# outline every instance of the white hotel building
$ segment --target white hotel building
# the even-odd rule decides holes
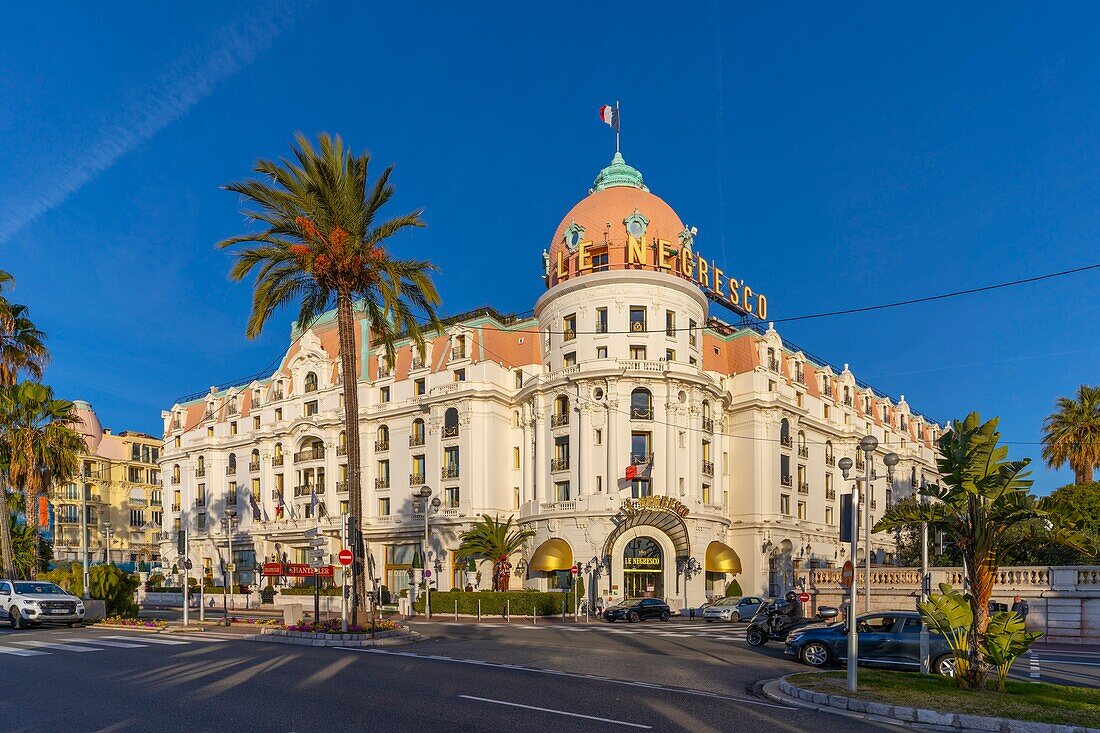
[[[589,192],[562,220],[544,257],[547,287],[530,318],[507,317],[486,309],[455,318],[431,340],[424,361],[404,342],[391,366],[370,342],[368,321],[357,324],[364,531],[379,577],[391,593],[407,587],[411,559],[423,540],[424,518],[417,492],[426,485],[443,504],[430,512],[429,562],[443,590],[466,584],[457,552],[461,533],[483,514],[514,518],[536,534],[514,561],[513,587],[563,587],[574,563],[602,597],[663,596],[676,608],[722,590],[735,578],[745,593],[781,593],[791,586],[794,567],[841,564],[848,559],[839,541],[840,495],[848,490],[836,465],[841,456],[856,458],[859,437],[872,432],[881,442],[874,466],[891,449],[902,457],[891,487],[883,474],[873,483],[872,518],[922,482],[936,480],[932,443],[942,429],[896,401],[787,343],[771,326],[733,326],[708,316],[708,301],[718,298],[760,312],[767,303],[694,251],[694,234],[664,201],[648,192],[639,173],[617,155]],[[192,561],[217,577],[227,552],[226,508],[235,506],[234,559],[241,582],[256,582],[252,569],[264,561],[306,562],[306,528],[321,526],[335,554],[347,501],[341,378],[333,313],[303,333],[295,331],[282,363],[272,376],[183,400],[164,413],[165,443],[161,461],[166,507],[160,550],[168,562],[178,558],[177,532],[187,526]],[[874,536],[875,560],[888,560],[893,537]],[[322,504],[321,517],[311,516],[311,495],[316,489]],[[491,587],[487,563],[480,586]]]

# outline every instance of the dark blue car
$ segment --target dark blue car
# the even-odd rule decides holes
[[[920,639],[921,621],[918,613],[910,611],[886,611],[861,615],[856,619],[857,627],[858,659],[860,665],[877,665],[902,669],[918,669],[920,665]],[[785,653],[811,666],[822,667],[831,664],[846,664],[848,647],[847,623],[833,623],[804,627],[791,632],[786,641]],[[945,637],[930,630],[929,637],[931,671],[951,677],[954,672],[954,659]]]

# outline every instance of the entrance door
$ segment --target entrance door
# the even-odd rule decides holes
[[[636,537],[628,542],[624,550],[623,560],[624,582],[624,597],[629,598],[664,598],[663,577],[664,579],[663,554],[660,546],[650,537]]]

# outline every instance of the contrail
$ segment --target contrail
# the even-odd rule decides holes
[[[130,98],[121,102],[103,125],[95,130],[87,144],[67,146],[67,150],[84,148],[83,154],[67,155],[39,166],[35,175],[17,179],[18,187],[0,191],[0,244],[5,243],[21,229],[62,203],[70,196],[115,164],[119,159],[183,115],[214,91],[218,84],[235,75],[271,45],[298,17],[300,9],[286,5],[224,26],[171,65],[165,74]]]

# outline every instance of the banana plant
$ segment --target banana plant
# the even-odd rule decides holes
[[[1027,651],[1033,643],[1041,637],[1044,633],[1026,631],[1024,619],[1013,612],[998,612],[990,618],[983,641],[983,657],[997,671],[997,690],[1003,692],[1005,688],[1005,681],[1012,665],[1016,658]]]
[[[968,689],[971,683],[970,667],[971,663],[970,646],[970,636],[974,618],[969,594],[964,595],[953,589],[948,583],[939,584],[940,594],[930,594],[928,600],[917,604],[918,609],[927,626],[945,638],[954,656],[956,673],[954,678],[959,688]]]

